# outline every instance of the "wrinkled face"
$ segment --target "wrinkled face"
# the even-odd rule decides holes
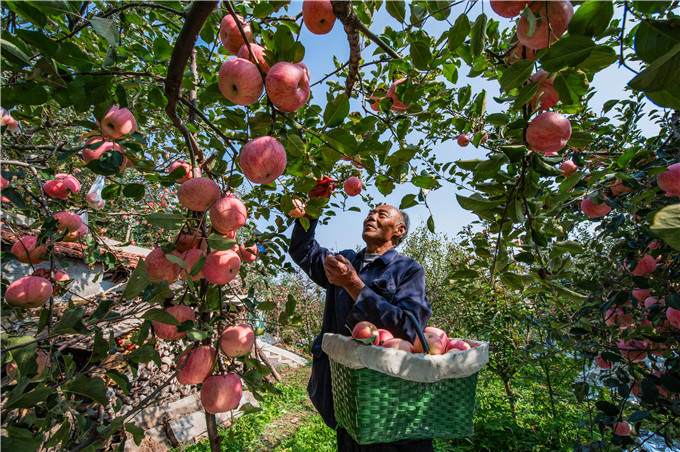
[[[363,231],[362,238],[367,243],[383,244],[392,241],[392,238],[395,234],[402,233],[405,226],[399,223],[401,216],[398,210],[391,206],[385,205],[381,205],[370,211],[363,223]]]

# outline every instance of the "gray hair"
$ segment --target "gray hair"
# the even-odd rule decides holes
[[[406,230],[401,236],[397,237],[394,243],[395,247],[402,243],[402,242],[406,237],[409,231],[410,221],[409,217],[407,213],[399,209],[396,210],[400,213],[400,218],[397,222],[397,226],[402,224],[405,226]]]

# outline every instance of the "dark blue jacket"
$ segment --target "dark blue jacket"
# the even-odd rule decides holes
[[[389,331],[395,336],[412,342],[416,339],[415,325],[404,313],[404,309],[410,310],[424,329],[432,314],[425,288],[425,273],[423,267],[413,259],[401,255],[394,249],[389,250],[360,271],[364,249],[358,253],[352,250],[338,252],[351,262],[365,285],[355,302],[345,289],[329,283],[324,270],[323,262],[330,253],[328,249],[321,247],[313,237],[318,222],[313,219],[307,232],[297,220],[293,230],[289,252],[292,258],[311,279],[327,291],[322,327],[312,346],[313,361],[312,372],[308,387],[309,397],[327,425],[334,429],[337,425],[333,409],[330,368],[328,358],[321,348],[321,341],[324,333],[336,333],[349,336],[353,327],[360,321],[366,320]]]

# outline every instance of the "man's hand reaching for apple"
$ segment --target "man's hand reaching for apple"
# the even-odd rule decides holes
[[[355,301],[364,285],[350,261],[338,254],[339,255],[329,255],[324,262],[324,268],[329,282],[334,285],[342,287],[346,290]]]

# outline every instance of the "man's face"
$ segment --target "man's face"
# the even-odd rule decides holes
[[[386,205],[381,205],[370,211],[363,223],[363,231],[362,238],[366,243],[383,244],[391,241],[394,234],[398,232],[401,226],[399,226],[400,214],[396,208]]]

